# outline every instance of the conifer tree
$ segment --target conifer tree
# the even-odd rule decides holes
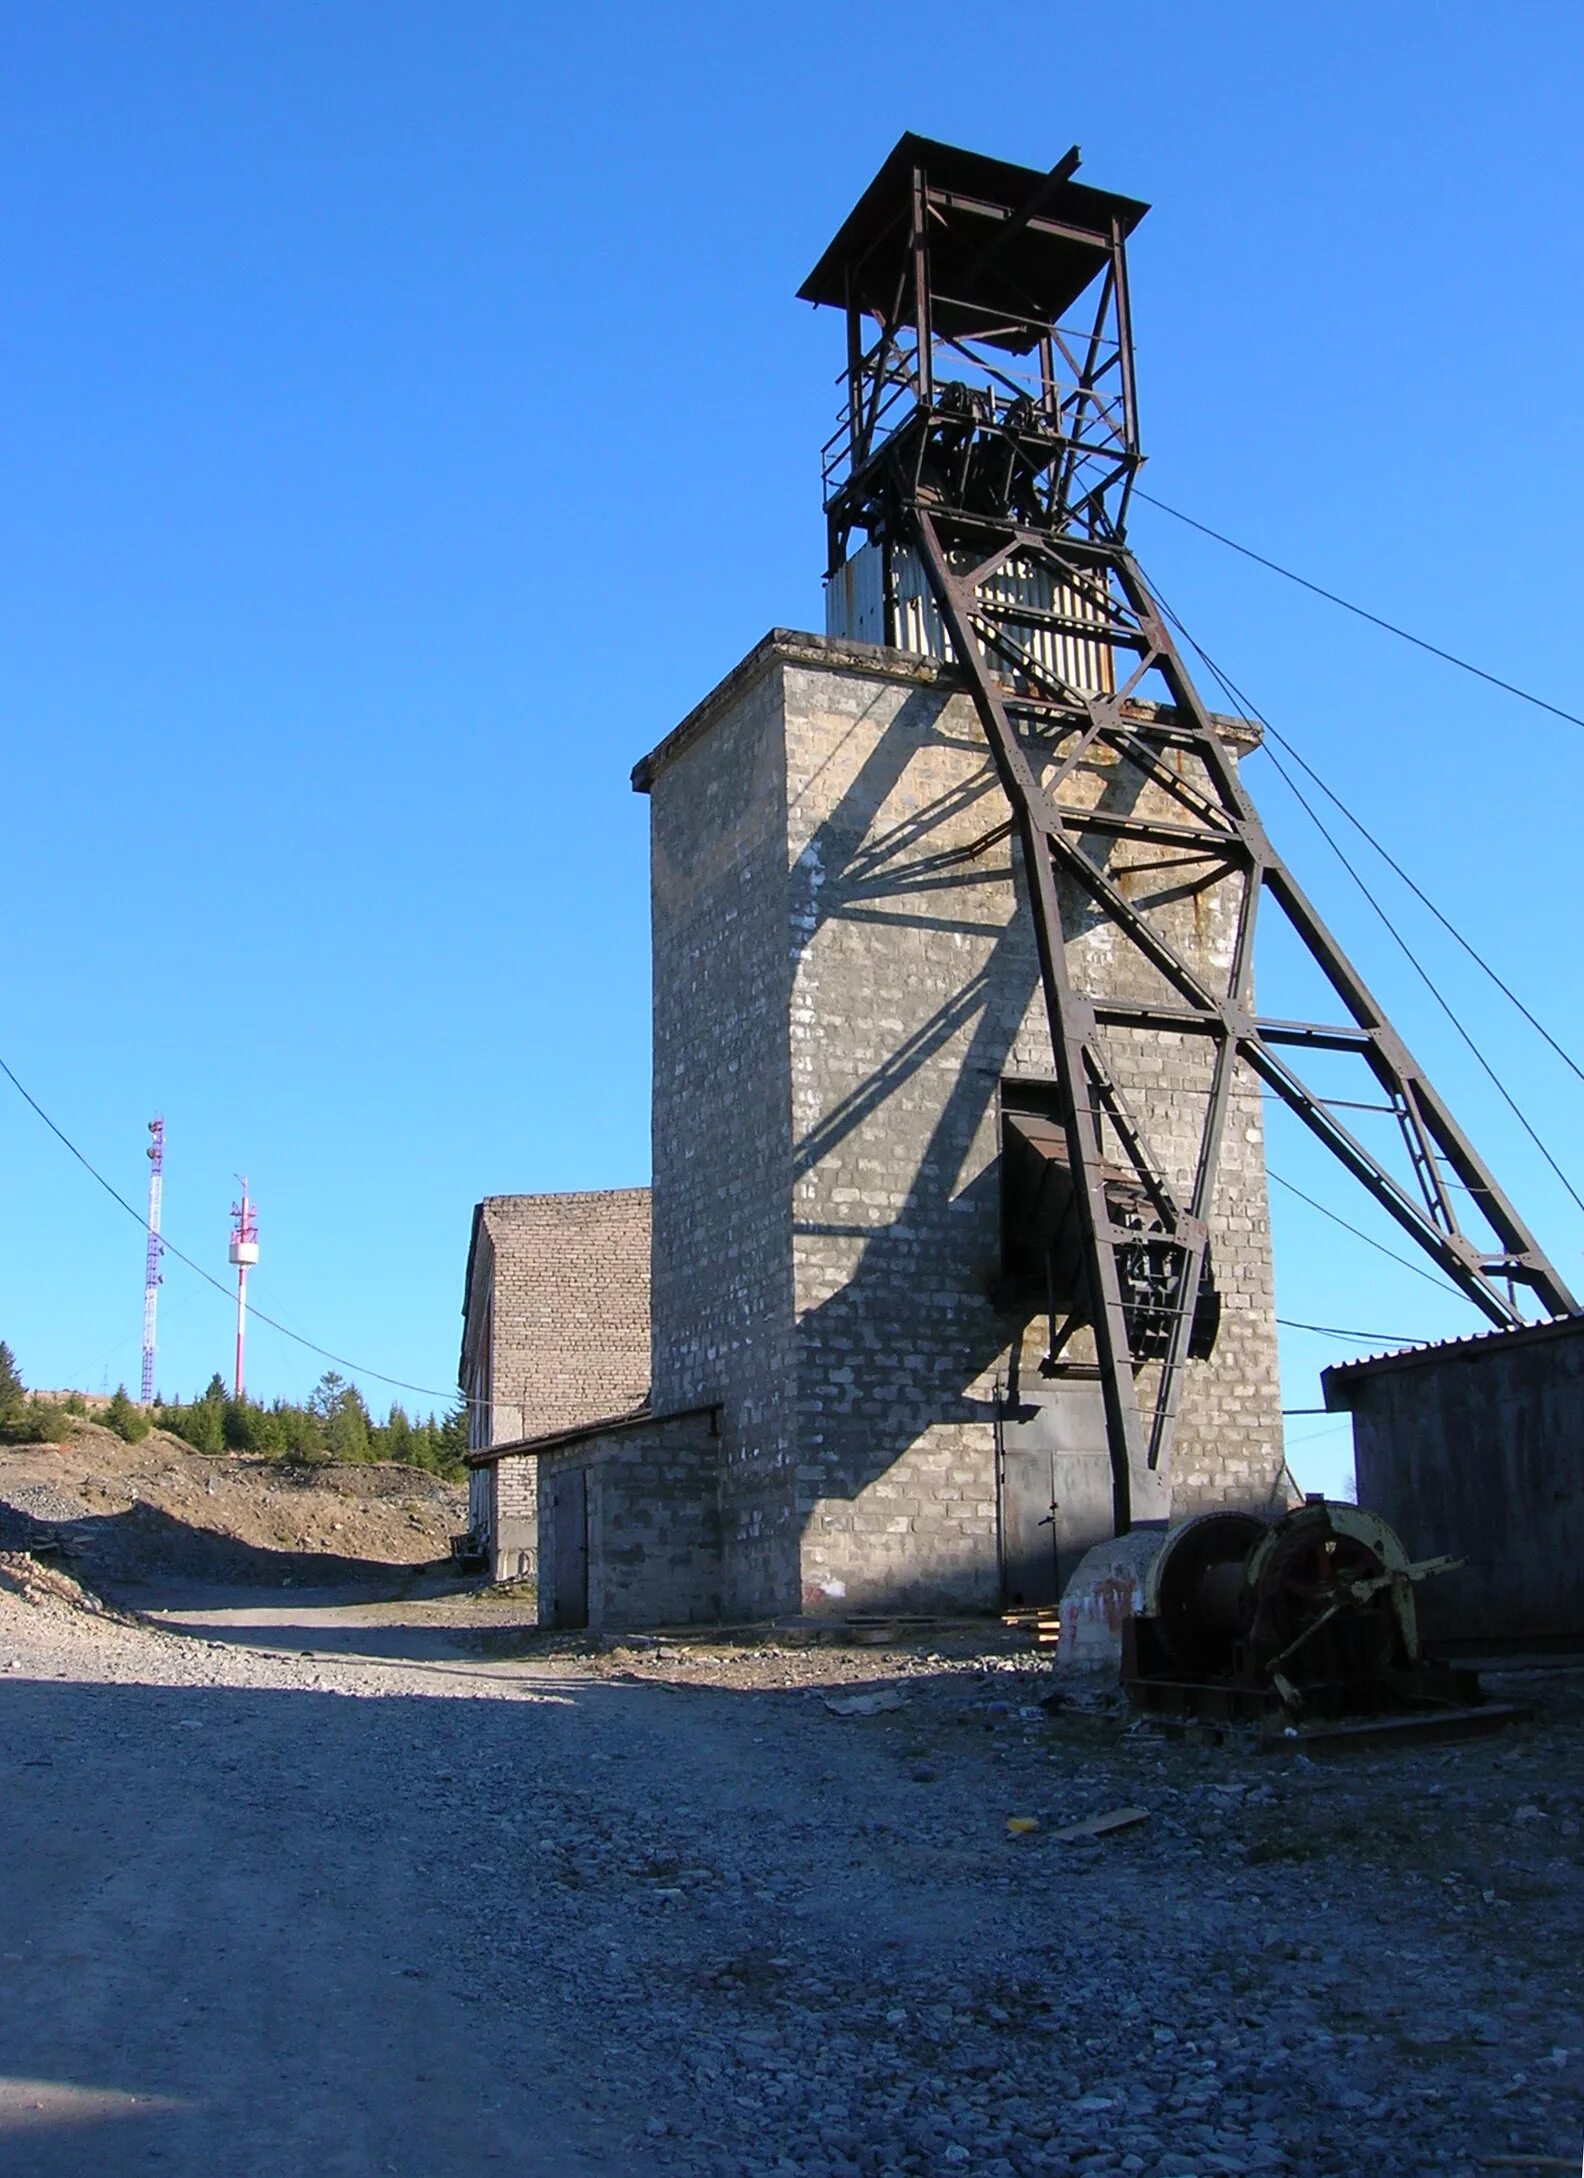
[[[460,1397],[446,1419],[439,1433],[440,1464],[445,1472],[460,1472],[468,1448],[468,1434],[469,1416],[466,1400]]]
[[[162,1425],[181,1437],[197,1451],[217,1455],[225,1449],[222,1422],[223,1403],[205,1396],[187,1405],[165,1410],[161,1417]]]
[[[149,1434],[151,1423],[130,1400],[124,1385],[118,1385],[102,1413],[101,1419],[104,1425],[128,1443],[136,1443]]]
[[[349,1462],[366,1461],[371,1457],[370,1424],[367,1407],[358,1389],[332,1370],[325,1373],[309,1399],[310,1410],[322,1424],[325,1449],[333,1459]]]
[[[0,1424],[7,1423],[19,1418],[24,1404],[25,1390],[12,1350],[5,1342],[0,1341]]]

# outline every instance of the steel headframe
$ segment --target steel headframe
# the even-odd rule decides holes
[[[1221,1148],[1238,1063],[1297,1116],[1495,1326],[1522,1323],[1516,1289],[1528,1288],[1548,1315],[1576,1314],[1578,1304],[1266,836],[1221,726],[1206,709],[1124,538],[1128,499],[1140,462],[1124,241],[1144,207],[1072,185],[1076,150],[1044,177],[905,137],[863,204],[890,174],[894,217],[858,266],[840,265],[849,328],[844,417],[824,459],[832,570],[846,559],[854,534],[916,555],[1009,800],[1029,893],[1088,1291],[1074,1312],[1092,1326],[1105,1404],[1117,1531],[1167,1510],[1170,1449],[1190,1358]],[[1174,1183],[1108,1062],[1108,1033],[1204,1039],[1210,1082],[1189,1187]],[[1217,984],[1106,869],[1120,842],[1154,844],[1235,889],[1231,966]],[[1341,1019],[1330,1022],[1266,1018],[1255,1010],[1252,969],[1257,912],[1268,895],[1337,997]],[[1156,973],[1160,1003],[1098,997],[1073,983],[1058,882],[1062,880]],[[1350,1054],[1366,1066],[1407,1147],[1406,1178],[1397,1176],[1298,1071],[1304,1052]],[[1086,806],[1071,798],[1075,772],[1098,763],[1130,766],[1172,817]],[[1049,660],[1066,654],[1041,637],[1064,638],[1108,659],[1103,688],[1074,685]],[[1119,1213],[1105,1173],[1119,1151],[1151,1208],[1146,1229]],[[1150,1308],[1138,1306],[1141,1244],[1156,1280]],[[1016,382],[1008,356],[1033,360],[1033,382]],[[1085,311],[1077,332],[1055,321],[1081,299]],[[1164,687],[1167,703],[1137,701],[1145,685]],[[987,197],[985,172],[1017,179]],[[1017,282],[1023,308],[1007,308],[1008,281]],[[865,345],[865,315],[879,322],[878,338]]]

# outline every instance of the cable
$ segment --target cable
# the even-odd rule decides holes
[[[1334,1424],[1324,1424],[1296,1436],[1285,1436],[1286,1447],[1289,1452],[1335,1434],[1335,1425],[1350,1426],[1350,1415],[1340,1412],[1334,1419]]]
[[[0,1056],[0,1069],[21,1097],[104,1192],[140,1226],[146,1232],[148,1219],[109,1182],[25,1087],[5,1059]],[[298,1345],[361,1376],[424,1396],[449,1400],[455,1396],[365,1366],[320,1345],[256,1308],[251,1314]],[[1367,1344],[1409,1345],[1420,1343],[1407,1335],[1387,1334],[1311,1324],[1278,1317],[1275,1321],[1283,1327],[1357,1340]],[[183,1264],[228,1300],[232,1298],[229,1288],[162,1235],[161,1250]]]
[[[314,1342],[255,1307],[249,1314],[304,1348],[365,1378],[449,1403],[461,1396],[455,1392],[442,1392],[365,1367]],[[23,1085],[4,1058],[0,1056],[0,1069],[33,1111],[98,1184],[145,1232],[149,1229],[146,1215],[131,1204],[97,1169]],[[229,1288],[162,1235],[160,1252],[175,1258],[229,1300],[233,1297]]]
[[[1348,807],[1286,736],[1266,720],[1265,728],[1416,897],[1565,1064],[1584,1083],[1584,1068],[1536,1017],[1491,964],[1424,891],[1359,817]]]
[[[1354,882],[1576,1206],[1584,1213],[1584,1198],[1574,1186],[1397,927],[1275,753],[1267,746],[1267,757]],[[1154,593],[1164,612],[1225,691],[1230,701],[1257,720],[1271,737],[1290,751],[1290,743],[1197,641],[1158,590]]]
[[[1268,720],[1261,722],[1342,814],[1457,943],[1582,1082],[1584,1067],[1557,1041],[1490,963],[1292,744]],[[1583,720],[1428,643],[1296,574],[1141,490],[1139,496],[1217,541],[1391,632],[1456,664],[1501,689],[1573,723],[1584,724]]]
[[[1579,1080],[1584,1083],[1584,1066],[1560,1043],[1486,957],[1458,927],[1280,729],[1238,694],[1160,597],[1163,609],[1226,689],[1230,700],[1243,704],[1392,871]]]
[[[1433,1284],[1438,1291],[1461,1298],[1460,1290],[1421,1265],[1405,1257],[1345,1219],[1339,1214],[1286,1179],[1267,1164],[1267,1177],[1321,1214],[1396,1263]]]
[[[1231,538],[1135,485],[1134,495],[1235,552],[1371,624],[1509,694],[1568,723],[1584,728],[1584,718],[1493,674],[1463,658],[1370,611]]]
[[[1274,752],[1267,751],[1273,766],[1363,894],[1455,1030],[1576,1206],[1584,1213],[1584,1199],[1564,1171],[1420,960],[1402,935]]]
[[[1391,1347],[1408,1347],[1425,1345],[1427,1341],[1412,1335],[1371,1332],[1299,1321],[1278,1316],[1274,1320],[1282,1327],[1356,1341],[1364,1344]]]

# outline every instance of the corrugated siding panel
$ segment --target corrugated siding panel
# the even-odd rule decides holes
[[[835,638],[885,644],[886,632],[883,548],[870,543],[851,556],[836,573],[826,578],[825,593],[826,635]]]
[[[871,543],[861,548],[825,582],[826,632],[828,636],[884,644],[887,640],[884,549]],[[1113,652],[1108,644],[1015,620],[1003,624],[1006,637],[1028,656],[1034,668],[1076,691],[1092,694],[1112,693],[1115,685]],[[892,555],[897,624],[896,648],[948,660],[953,654],[918,558],[910,549]],[[1035,563],[1010,561],[984,587],[998,601],[1101,626],[1105,615],[1089,599],[1055,583],[1047,569]],[[1015,661],[991,656],[992,672],[1010,688],[1038,688],[1028,675],[1020,675]]]
[[[1034,666],[1071,688],[1086,693],[1110,693],[1114,687],[1112,651],[1108,645],[1014,620],[1003,624],[1007,638],[1028,654]],[[1047,569],[1034,563],[1011,561],[988,580],[984,590],[999,603],[1028,605],[1037,610],[1101,626],[1104,615],[1085,597],[1055,583]],[[895,566],[900,647],[947,659],[953,654],[917,555],[909,551],[897,554]],[[992,654],[991,665],[996,678],[1015,688],[1018,678],[1015,665]]]

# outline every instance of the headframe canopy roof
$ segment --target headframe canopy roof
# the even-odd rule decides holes
[[[942,335],[993,339],[996,344],[1022,353],[1035,344],[1034,332],[1020,329],[1024,321],[1056,322],[1102,270],[1115,221],[1124,239],[1150,208],[1142,202],[1032,169],[908,133],[901,137],[800,289],[799,299],[844,308],[850,300],[882,323],[914,314],[911,214],[912,172],[922,168],[928,188],[938,200],[929,236],[933,324]],[[998,320],[1019,321],[999,333],[987,332]],[[1075,152],[1061,166],[1077,164]]]

